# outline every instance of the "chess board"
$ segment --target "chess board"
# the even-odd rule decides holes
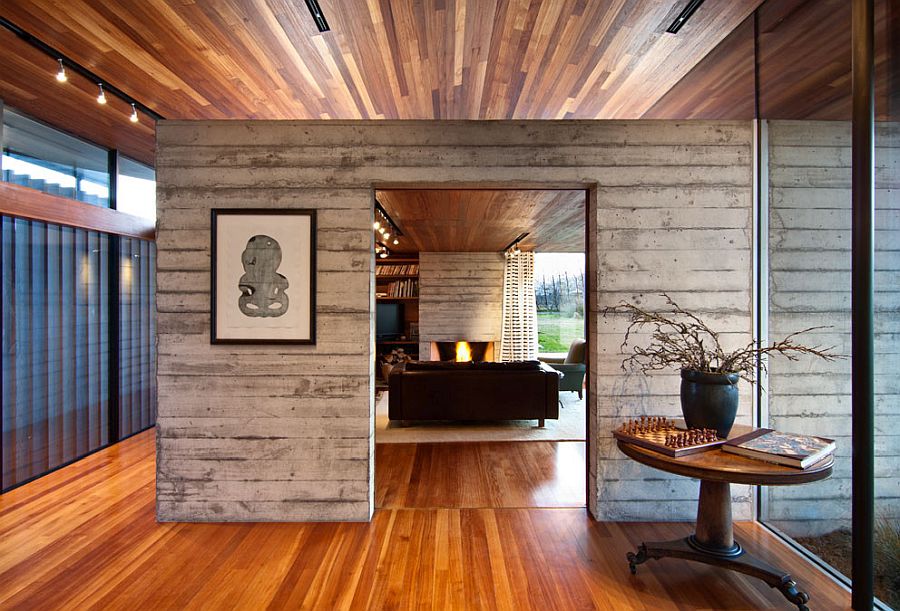
[[[683,456],[715,449],[725,443],[725,439],[708,440],[714,435],[703,435],[700,429],[690,429],[678,426],[672,421],[664,417],[643,417],[638,419],[628,421],[612,432],[616,439],[673,457]],[[681,445],[673,445],[674,440],[680,440]]]

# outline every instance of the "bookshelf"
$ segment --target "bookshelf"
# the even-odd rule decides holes
[[[404,323],[403,336],[397,339],[385,340],[376,340],[376,365],[380,356],[388,354],[397,349],[402,349],[414,359],[418,358],[418,335],[417,330],[419,319],[419,278],[418,269],[419,261],[417,255],[376,259],[375,276],[376,301],[380,303],[403,303]],[[382,378],[380,366],[376,366],[378,383],[383,385],[387,382]]]

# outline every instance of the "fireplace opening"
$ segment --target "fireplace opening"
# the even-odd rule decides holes
[[[477,362],[494,360],[494,342],[459,340],[457,341],[441,341],[433,342],[433,358],[442,361],[446,361],[467,362],[472,361]]]

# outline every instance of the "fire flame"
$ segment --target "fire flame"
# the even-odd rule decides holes
[[[468,342],[464,341],[460,341],[456,343],[456,362],[467,362],[472,360],[472,354],[470,346]]]

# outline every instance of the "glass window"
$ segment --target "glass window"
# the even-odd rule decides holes
[[[4,109],[2,155],[3,180],[36,189],[51,194],[70,198],[101,207],[109,207],[108,151],[32,120],[12,110]]]
[[[32,221],[0,217],[2,297],[2,476],[0,484],[5,489],[44,473],[108,443],[109,367],[109,311],[108,272],[109,238],[103,234]]]
[[[770,341],[779,340],[789,333],[816,327],[796,340],[807,345],[831,346],[846,358],[830,362],[805,358],[793,362],[773,356],[768,363],[768,392],[763,395],[763,426],[836,439],[834,474],[829,480],[803,486],[761,488],[760,518],[790,537],[849,579],[852,559],[851,531],[853,474],[852,461],[851,228],[852,224],[851,135],[849,79],[826,87],[793,88],[794,95],[815,101],[799,121],[773,120],[768,122],[769,289],[768,326]],[[900,129],[896,91],[890,89],[890,75],[896,73],[896,46],[890,47],[890,20],[876,10],[875,137],[875,295],[874,299],[875,467],[875,593],[883,602],[900,609],[900,480],[897,475],[900,464],[897,369],[900,364],[900,186]],[[778,33],[792,21],[787,18],[768,28],[764,10],[793,6],[786,0],[765,3],[760,16],[765,37],[760,37],[760,58],[792,45],[798,55],[813,47],[822,53],[815,30],[807,31],[802,39]],[[850,76],[851,35],[848,27],[839,39],[832,40],[828,59]],[[762,79],[759,94],[763,110],[783,99],[786,80],[772,76],[771,80]],[[803,10],[822,17],[802,23],[825,23],[829,16],[827,3],[807,3]],[[838,18],[850,24],[850,3],[838,4]],[[792,80],[832,77],[823,72],[797,75]]]
[[[539,354],[566,354],[572,341],[584,337],[585,263],[584,255],[580,253],[535,253],[535,292],[538,315],[538,334]]]
[[[876,70],[876,92],[885,93],[876,96],[875,155],[875,231],[874,338],[875,352],[874,375],[875,412],[875,500],[874,563],[877,597],[895,609],[900,609],[900,475],[900,382],[897,374],[900,369],[900,91],[897,77],[900,60],[896,24],[893,31],[880,24],[875,28],[876,48],[890,50],[884,53],[884,70]],[[900,12],[894,7],[894,25]]]
[[[141,217],[156,220],[156,182],[154,169],[150,167],[120,155],[119,162],[119,170],[117,182],[117,189],[116,210]]]
[[[119,436],[123,438],[151,426],[156,420],[156,354],[155,277],[155,244],[144,240],[120,237],[119,321]]]

